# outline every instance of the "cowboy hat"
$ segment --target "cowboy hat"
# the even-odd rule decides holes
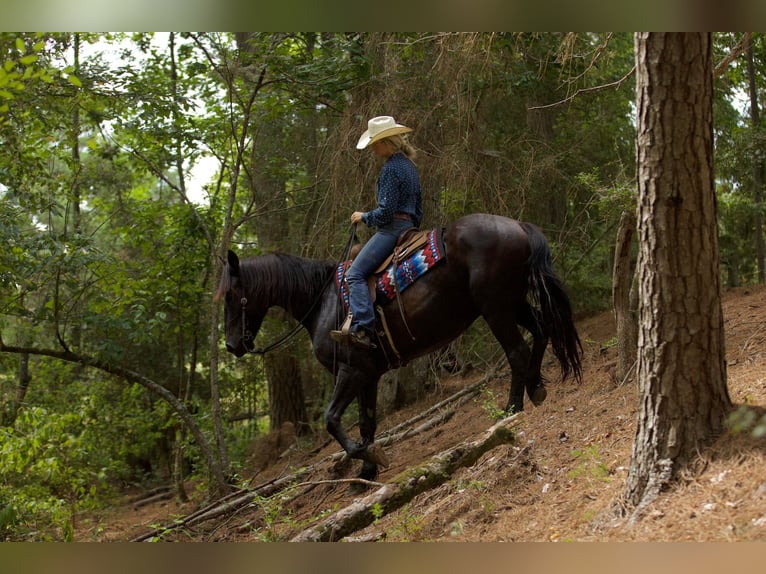
[[[396,123],[393,117],[389,116],[380,116],[372,118],[368,122],[368,128],[361,136],[356,147],[358,149],[363,149],[372,143],[379,140],[393,135],[411,132],[412,129],[400,124]]]

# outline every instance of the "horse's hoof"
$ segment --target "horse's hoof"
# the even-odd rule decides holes
[[[530,398],[531,402],[536,406],[538,406],[543,403],[547,396],[547,392],[544,386],[538,386],[532,394]]]
[[[348,486],[347,491],[347,495],[357,496],[365,493],[370,489],[369,485],[358,483],[352,483]]]
[[[372,444],[366,448],[366,460],[373,463],[381,466],[385,468],[390,465],[390,461],[384,450],[381,446],[376,444]]]

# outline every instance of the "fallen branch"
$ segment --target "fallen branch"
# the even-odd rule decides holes
[[[168,491],[161,492],[134,502],[133,505],[134,511],[142,507],[159,501],[171,499],[174,497],[174,492],[171,490],[166,490]]]
[[[411,426],[417,422],[427,417],[432,413],[440,410],[467,395],[473,395],[478,393],[482,387],[490,380],[496,376],[496,368],[492,370],[475,383],[458,391],[446,399],[432,406],[426,410],[412,418],[399,424],[384,432],[380,433],[378,438],[382,438],[390,434],[396,433],[403,429]]]
[[[311,471],[313,467],[307,467],[276,480],[270,481],[256,488],[232,493],[185,517],[170,524],[154,529],[131,540],[133,542],[143,541],[179,528],[190,527],[211,519],[216,518],[237,510],[250,503],[257,497],[268,497],[286,488]]]
[[[416,427],[407,428],[395,434],[389,434],[380,439],[376,440],[376,444],[382,446],[386,446],[425,432],[451,419],[456,410],[452,409],[445,411],[430,419],[424,423]]]
[[[162,493],[172,491],[174,487],[168,485],[156,487],[152,489],[142,493],[137,496],[132,498],[129,502],[132,504],[140,502],[145,499],[156,495]]]
[[[369,495],[356,501],[326,518],[320,523],[301,532],[292,539],[293,542],[316,541],[336,541],[369,525],[375,518],[398,509],[419,494],[446,482],[457,469],[473,465],[482,455],[499,445],[512,442],[514,436],[512,429],[517,426],[521,413],[517,413],[498,422],[472,441],[466,441],[441,453],[436,455],[423,465],[405,471],[396,477],[392,483],[383,486]]]
[[[315,470],[324,463],[337,461],[346,456],[345,451],[338,451],[309,466],[302,468],[296,472],[267,482],[255,487],[230,493],[189,515],[168,525],[159,527],[132,539],[133,542],[143,541],[176,529],[193,526],[235,511],[252,502],[256,496],[269,497],[282,490],[295,485],[299,480]],[[495,376],[496,369],[493,369],[474,384],[464,388],[416,416],[380,434],[376,443],[382,446],[387,446],[431,429],[449,420],[455,413],[454,409],[440,412],[421,425],[413,428],[413,424],[420,421],[436,411],[440,411],[446,406],[465,397],[471,396],[479,392],[480,388]],[[360,479],[344,479],[350,482],[365,482]],[[313,487],[311,483],[300,483],[305,486]]]

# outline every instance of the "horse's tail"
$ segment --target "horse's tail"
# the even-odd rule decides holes
[[[540,327],[550,338],[553,352],[559,363],[563,380],[572,374],[576,381],[580,382],[582,375],[581,358],[583,349],[573,321],[571,305],[562,283],[553,270],[551,252],[545,237],[539,228],[529,223],[520,223],[527,234],[530,248],[530,255],[528,260],[529,278],[529,295],[541,312],[541,322]]]

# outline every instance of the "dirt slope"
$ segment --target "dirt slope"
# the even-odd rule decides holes
[[[525,411],[514,444],[499,446],[482,456],[474,466],[457,471],[447,483],[420,495],[394,513],[383,517],[353,535],[354,539],[406,541],[725,541],[766,540],[766,439],[754,439],[746,434],[728,434],[703,453],[680,482],[648,509],[645,518],[631,525],[616,516],[629,463],[636,419],[636,389],[633,383],[622,384],[614,378],[616,355],[613,321],[609,313],[580,322],[578,328],[586,350],[584,382],[580,387],[569,383],[551,385],[545,404]],[[162,540],[255,541],[287,540],[355,499],[345,483],[317,482],[356,476],[358,463],[344,464],[328,460],[337,447],[301,444],[265,470],[253,473],[252,486],[313,463],[313,471],[300,478],[304,485],[290,491],[290,497],[278,495],[244,507],[226,517],[164,534]],[[725,295],[724,306],[730,395],[735,404],[766,406],[766,289],[758,287],[733,290]],[[507,398],[507,372],[503,367],[500,376],[487,382],[486,390],[458,405],[454,417],[431,430],[385,448],[393,464],[380,474],[381,483],[425,459],[483,431],[492,424],[492,405],[503,406]],[[129,540],[159,524],[167,524],[194,511],[202,502],[180,505],[170,500],[134,510],[129,506],[109,514],[82,521],[79,540]],[[380,434],[484,376],[480,373],[444,379],[435,394],[379,422]],[[543,365],[551,377],[556,376],[553,362]]]

